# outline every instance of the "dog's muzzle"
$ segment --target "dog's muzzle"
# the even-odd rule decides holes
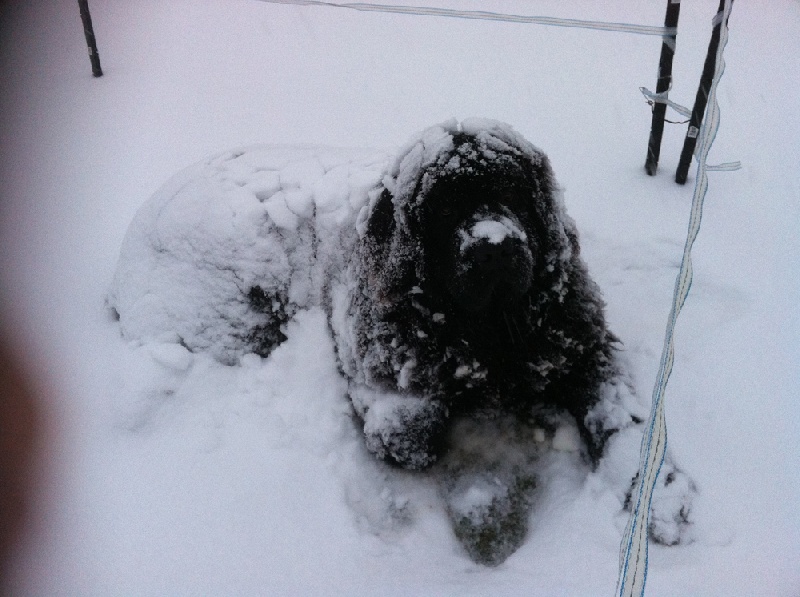
[[[512,303],[524,295],[532,286],[534,258],[530,240],[519,223],[513,218],[503,214],[482,214],[468,222],[457,230],[457,265],[451,285],[451,291],[454,299],[461,308],[470,312],[478,312]]]

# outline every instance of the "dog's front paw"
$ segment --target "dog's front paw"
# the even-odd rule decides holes
[[[697,492],[696,486],[690,477],[670,462],[665,462],[658,478],[651,503],[650,520],[648,528],[650,539],[659,544],[670,546],[688,542],[691,523],[691,516],[693,499]]]
[[[687,543],[691,541],[692,509],[693,499],[697,492],[695,484],[687,474],[679,469],[667,459],[663,464],[652,496],[648,529],[650,540],[660,545],[671,546]],[[632,494],[637,484],[636,477],[626,499],[626,509],[630,509],[632,498]]]
[[[367,448],[378,457],[407,469],[419,470],[427,468],[437,460],[442,448],[447,409],[440,401],[408,397],[392,396],[375,402],[364,415],[364,430]]]
[[[447,509],[456,536],[473,561],[489,566],[499,565],[518,549],[525,539],[528,527],[528,516],[532,503],[532,494],[536,484],[534,476],[515,470],[510,478],[501,472],[502,479],[490,471],[479,473],[468,473],[463,477],[446,479],[445,495]]]

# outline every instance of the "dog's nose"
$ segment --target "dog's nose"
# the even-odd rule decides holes
[[[467,225],[458,231],[458,244],[457,265],[451,279],[451,294],[457,303],[466,311],[474,313],[481,312],[493,305],[509,304],[523,296],[531,287],[533,275],[533,253],[526,234],[518,223],[503,215],[484,217]]]
[[[480,246],[486,247],[487,258],[510,251],[515,241],[526,242],[527,236],[518,225],[507,217],[498,214],[496,217],[486,218],[475,221],[458,231],[460,242],[460,251],[463,255],[467,252],[473,252]]]
[[[486,240],[476,243],[474,256],[476,264],[484,267],[498,267],[504,265],[512,258],[515,244],[514,239],[508,237],[497,243]]]

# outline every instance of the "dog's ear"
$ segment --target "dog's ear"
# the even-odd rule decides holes
[[[384,189],[373,208],[368,221],[366,232],[367,236],[377,240],[385,242],[392,236],[395,227],[394,206],[391,193],[386,189]]]
[[[408,229],[399,223],[395,211],[394,197],[388,189],[384,189],[373,205],[367,221],[365,230],[359,246],[357,259],[363,272],[368,276],[370,290],[382,302],[404,300],[411,288],[419,284],[419,277],[417,269],[420,265],[419,244],[410,237]]]
[[[577,228],[572,220],[565,222],[564,228],[569,243],[572,250],[572,254],[576,257],[580,255],[580,251],[579,236]]]

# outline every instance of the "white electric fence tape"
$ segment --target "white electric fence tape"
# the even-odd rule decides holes
[[[371,12],[379,12],[414,15],[450,17],[456,18],[534,24],[578,28],[666,37],[677,35],[677,28],[672,28],[631,24],[544,17],[507,14],[483,11],[466,11],[451,9],[427,7],[389,5],[366,3],[340,3],[321,0],[261,0],[259,1],[275,4],[340,8]]]
[[[723,52],[728,40],[727,22],[731,10],[732,0],[726,0],[722,13],[716,16],[714,23],[720,22],[720,41],[716,55],[716,66],[710,90],[705,124],[700,132],[697,173],[688,232],[679,274],[676,283],[672,308],[668,322],[660,367],[653,393],[651,413],[641,447],[640,467],[630,519],[621,545],[620,556],[620,574],[617,589],[618,597],[644,596],[648,557],[648,520],[652,495],[665,453],[667,438],[663,396],[674,362],[674,348],[673,333],[678,315],[687,297],[692,281],[691,249],[699,231],[702,215],[703,202],[708,188],[707,172],[733,170],[739,167],[738,163],[723,164],[718,166],[708,166],[706,160],[719,126],[719,107],[716,94],[719,81],[724,71]]]
[[[661,93],[655,93],[644,87],[640,87],[640,91],[644,97],[653,102],[666,104],[681,115],[687,118],[691,117],[692,112],[691,110],[668,99],[669,90]]]

